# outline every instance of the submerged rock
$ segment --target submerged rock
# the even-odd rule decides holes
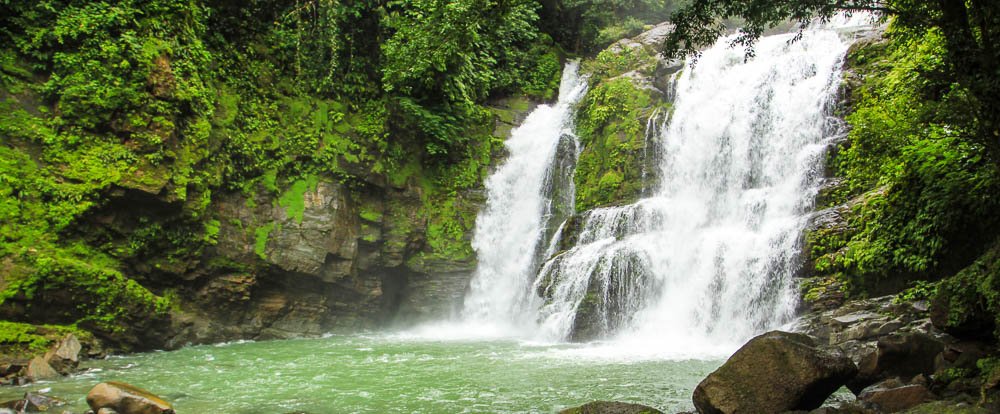
[[[752,339],[733,355],[725,364],[702,381],[694,391],[693,400],[695,406],[701,414],[776,413],[793,410],[810,410],[818,408],[832,393],[842,386],[857,373],[857,368],[851,360],[838,352],[819,349],[813,339],[805,335],[778,331],[772,331]]]
[[[174,414],[173,406],[150,392],[128,384],[112,381],[97,384],[89,393],[86,398],[88,404],[96,413],[106,412],[110,410],[119,414]]]
[[[560,411],[559,414],[662,414],[662,412],[654,408],[638,404],[620,402],[604,401],[596,401],[577,407],[570,408]]]

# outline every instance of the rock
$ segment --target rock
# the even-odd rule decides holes
[[[879,318],[879,315],[869,312],[857,312],[855,313],[839,316],[832,318],[832,322],[842,325],[849,325],[854,324],[858,322],[872,319]]]
[[[809,414],[877,414],[874,410],[863,407],[856,400],[848,403],[844,403],[836,407],[823,407],[810,411]]]
[[[66,405],[66,401],[53,397],[42,394],[29,392],[25,394],[24,399],[27,403],[28,411],[32,410],[39,411],[46,411],[54,407],[58,407]]]
[[[858,374],[847,386],[856,394],[860,393],[864,388],[880,380],[898,376],[910,378],[919,374],[930,375],[935,372],[936,361],[944,349],[944,344],[939,340],[927,334],[921,333],[910,333],[884,337],[878,340],[875,351],[862,358]]]
[[[898,380],[887,380],[864,389],[859,395],[859,399],[876,407],[880,412],[891,413],[899,412],[919,405],[933,399],[933,396],[925,386],[918,384],[901,385]]]
[[[170,404],[150,392],[125,383],[111,381],[97,384],[89,393],[86,398],[88,405],[96,412],[100,414],[107,413],[109,409],[120,414],[173,414],[174,410]]]
[[[950,401],[935,401],[916,406],[905,411],[906,414],[941,414],[945,413],[950,414],[989,414],[994,412],[988,409],[979,407],[966,403]]]
[[[76,336],[72,334],[69,334],[58,342],[56,346],[46,354],[44,358],[49,365],[58,372],[64,375],[67,375],[75,370],[79,363],[79,357],[82,347]]]
[[[8,401],[0,404],[0,408],[10,409],[18,413],[32,413],[48,411],[50,408],[62,406],[67,402],[57,398],[35,393],[27,392],[21,400]]]
[[[654,408],[638,404],[606,401],[596,401],[578,407],[570,408],[560,411],[559,414],[663,414],[662,412]]]
[[[810,410],[818,408],[828,397],[856,374],[857,368],[850,359],[837,352],[818,349],[815,342],[806,335],[776,331],[772,331],[752,339],[738,351],[721,367],[706,378],[696,387],[693,397],[694,405],[701,414],[730,413],[778,413],[791,410]]]
[[[46,360],[43,357],[39,356],[33,359],[29,362],[25,376],[33,381],[37,381],[57,378],[61,376],[59,372],[52,368]]]

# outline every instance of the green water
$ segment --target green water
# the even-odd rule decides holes
[[[696,383],[722,363],[717,360],[640,360],[610,357],[606,351],[584,345],[539,345],[507,340],[461,341],[427,341],[380,335],[358,336],[259,342],[249,342],[190,347],[170,352],[154,352],[85,363],[89,371],[58,381],[0,389],[3,400],[18,398],[23,392],[51,388],[48,394],[70,400],[74,411],[86,411],[84,396],[93,385],[106,380],[124,381],[147,389],[172,402],[180,413],[230,413],[234,414],[303,412],[312,413],[548,413],[594,400],[615,400],[644,403],[671,413],[691,409],[690,395]]]

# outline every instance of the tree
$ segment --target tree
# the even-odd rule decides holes
[[[940,30],[947,42],[949,64],[955,81],[969,90],[973,98],[975,119],[971,129],[979,132],[973,138],[986,146],[995,162],[1000,162],[1000,59],[998,43],[1000,39],[1000,3],[993,0],[746,0],[742,1],[722,0],[692,0],[671,15],[677,29],[665,40],[664,51],[669,58],[698,53],[699,49],[715,42],[725,31],[722,20],[733,18],[742,20],[745,25],[731,43],[746,47],[749,58],[754,44],[768,28],[787,21],[796,21],[803,30],[814,20],[827,21],[838,13],[871,12],[883,19],[892,18],[895,25],[904,31],[919,34],[931,29]]]

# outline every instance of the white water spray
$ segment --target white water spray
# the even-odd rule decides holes
[[[586,79],[579,76],[577,62],[569,62],[564,69],[558,102],[554,106],[543,105],[534,110],[505,143],[510,155],[485,183],[488,195],[486,208],[478,215],[473,243],[479,263],[464,303],[462,317],[466,322],[505,329],[530,329],[533,309],[537,305],[529,291],[538,263],[539,247],[546,232],[546,216],[551,213],[550,189],[545,188],[556,165],[556,157],[561,138],[572,137],[572,121],[576,103],[585,95],[587,88]]]
[[[831,29],[807,30],[797,42],[788,43],[793,35],[765,37],[756,45],[756,57],[745,62],[744,51],[727,47],[729,39],[722,39],[676,80],[672,115],[662,114],[646,128],[653,152],[660,160],[658,169],[642,172],[657,176],[659,186],[643,190],[645,198],[631,205],[595,209],[558,226],[555,239],[571,232],[576,239],[571,249],[557,253],[557,240],[545,238],[555,230],[547,216],[552,211],[551,186],[558,144],[572,128],[573,108],[587,90],[573,63],[564,72],[558,105],[535,110],[507,142],[511,157],[487,180],[488,202],[477,221],[474,245],[480,261],[464,304],[462,329],[486,327],[493,335],[526,337],[548,341],[605,339],[613,342],[585,349],[603,356],[640,353],[658,357],[724,356],[755,334],[787,323],[793,316],[797,298],[793,277],[798,268],[799,239],[819,185],[824,150],[838,123],[827,115],[839,81],[842,58],[850,43]]]
[[[831,30],[808,30],[799,41],[789,44],[790,35],[767,37],[758,42],[755,59],[745,61],[743,51],[727,48],[727,38],[705,52],[695,66],[688,65],[678,81],[674,112],[662,133],[661,189],[653,196],[627,206],[596,209],[586,216],[576,247],[546,262],[535,285],[547,299],[540,312],[544,334],[557,338],[583,335],[582,339],[615,335],[619,341],[658,349],[659,353],[683,353],[695,349],[718,349],[721,354],[731,350],[753,335],[788,322],[793,316],[796,300],[793,278],[797,268],[798,241],[817,190],[825,143],[832,130],[827,110],[839,81],[842,58],[849,44]]]

